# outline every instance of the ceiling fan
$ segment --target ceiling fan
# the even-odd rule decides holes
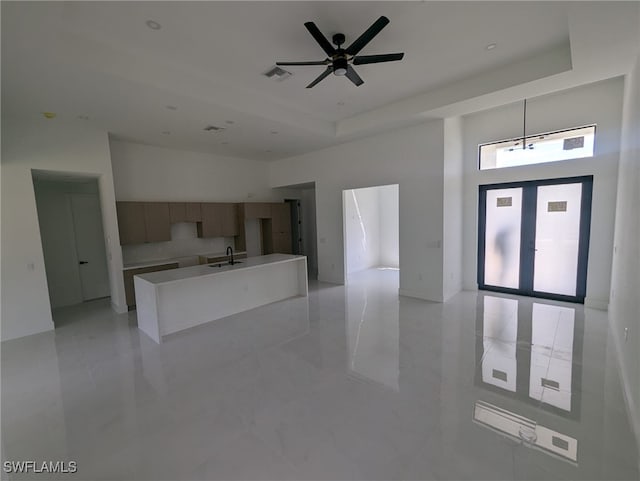
[[[387,17],[381,16],[359,37],[349,46],[345,50],[341,46],[345,41],[345,34],[337,33],[332,36],[332,42],[338,47],[334,48],[313,22],[305,22],[305,27],[328,56],[325,60],[319,61],[295,62],[275,62],[279,66],[327,65],[327,69],[305,88],[312,88],[331,73],[337,76],[345,76],[357,86],[361,86],[364,82],[356,72],[352,65],[356,65],[397,61],[403,59],[404,53],[399,53],[375,55],[356,55],[390,22]]]

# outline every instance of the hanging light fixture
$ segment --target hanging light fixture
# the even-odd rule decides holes
[[[522,143],[522,150],[527,150],[525,149],[533,150],[534,148],[533,142],[527,145],[526,140],[526,121],[527,101],[526,97],[523,101],[523,129],[521,141]],[[508,149],[510,153],[515,150],[515,148],[519,146],[520,142],[518,140],[512,148]]]

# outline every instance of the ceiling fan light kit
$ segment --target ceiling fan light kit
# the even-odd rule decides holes
[[[276,66],[326,66],[325,71],[306,87],[311,88],[316,85],[330,74],[347,77],[355,85],[360,87],[364,82],[352,66],[357,65],[398,61],[403,58],[404,53],[358,56],[358,53],[390,22],[387,17],[381,16],[359,37],[347,48],[343,50],[342,45],[346,39],[345,34],[337,33],[332,36],[333,47],[327,39],[313,22],[305,22],[305,27],[328,56],[325,60],[319,61],[287,62],[276,62]]]

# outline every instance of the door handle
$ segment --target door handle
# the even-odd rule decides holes
[[[84,264],[88,264],[88,261],[79,261],[80,266],[81,265]]]

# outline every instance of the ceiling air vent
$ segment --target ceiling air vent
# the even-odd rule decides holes
[[[284,80],[293,75],[292,73],[281,68],[277,66],[273,66],[272,68],[262,74],[267,77],[275,80],[280,81]]]
[[[216,132],[225,130],[225,128],[212,125],[208,125],[202,130],[209,132]]]

